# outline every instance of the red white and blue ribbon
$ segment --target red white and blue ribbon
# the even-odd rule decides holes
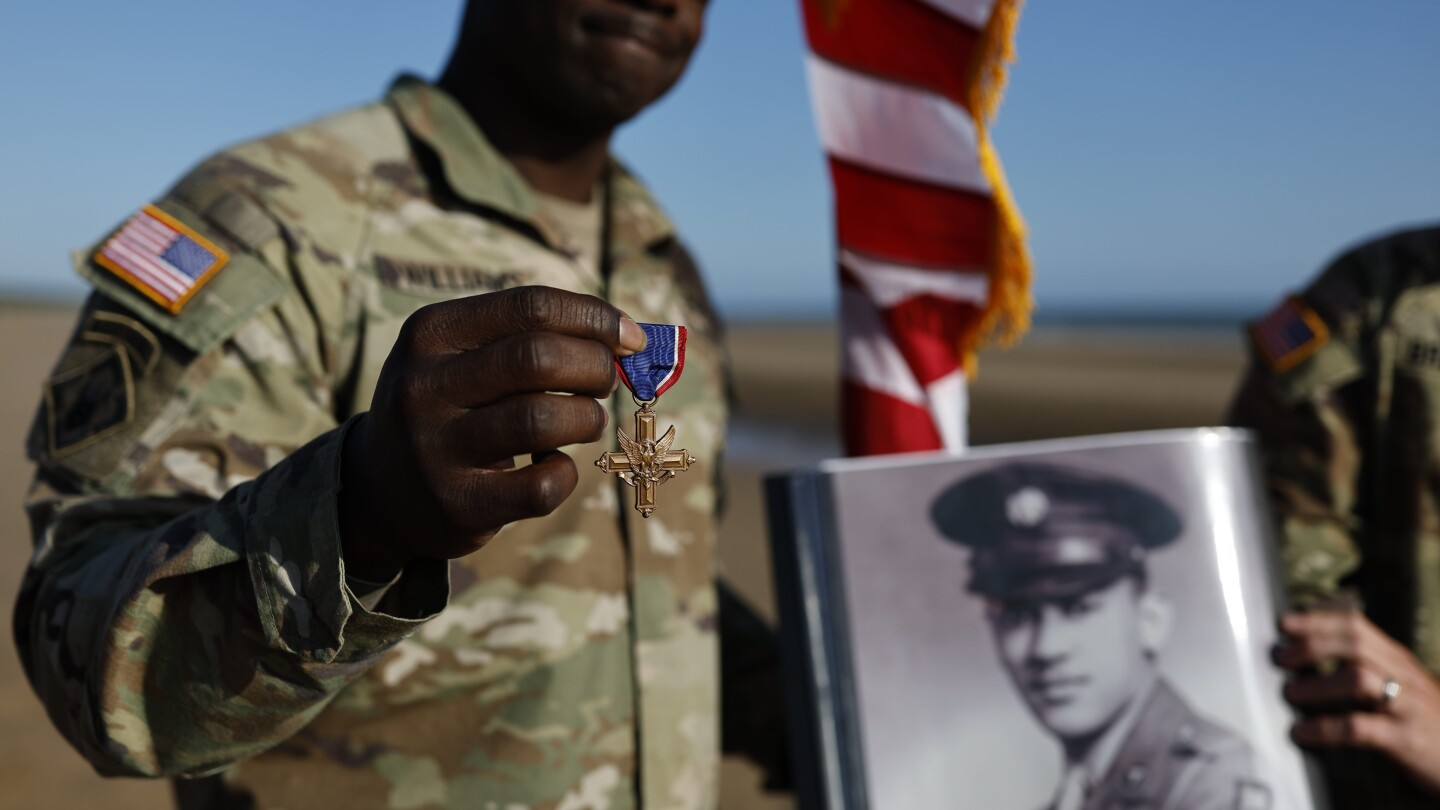
[[[616,359],[622,380],[638,400],[647,402],[656,400],[678,381],[683,370],[687,333],[685,326],[643,323],[639,324],[646,334],[648,341],[645,349],[633,355]]]

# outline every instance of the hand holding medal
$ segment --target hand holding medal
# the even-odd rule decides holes
[[[580,477],[574,461],[559,448],[600,440],[610,419],[605,403],[618,385],[614,357],[631,355],[646,344],[643,330],[602,298],[533,285],[428,305],[409,316],[381,371],[369,412],[348,428],[341,456],[343,486],[339,497],[341,536],[347,573],[366,580],[389,581],[413,558],[453,559],[478,551],[506,524],[551,513],[574,491]],[[529,457],[530,464],[517,466],[516,457]]]
[[[616,474],[628,485],[635,489],[635,508],[646,519],[657,509],[657,487],[697,461],[684,450],[671,450],[677,434],[673,425],[657,441],[656,436],[656,416],[653,407],[661,395],[677,382],[683,370],[687,331],[682,325],[640,324],[648,339],[645,350],[616,360],[621,378],[631,392],[639,409],[635,415],[634,439],[621,429],[616,429],[622,452],[605,452],[594,464],[604,472]]]

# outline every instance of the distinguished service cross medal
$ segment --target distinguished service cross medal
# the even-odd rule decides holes
[[[684,326],[653,324],[640,324],[648,339],[645,351],[616,360],[620,375],[640,409],[635,414],[634,439],[617,427],[621,452],[605,452],[594,464],[604,472],[615,474],[635,491],[635,509],[647,519],[657,508],[656,497],[658,486],[698,461],[685,450],[671,450],[677,434],[673,425],[657,441],[654,402],[679,379],[683,368],[687,332]]]

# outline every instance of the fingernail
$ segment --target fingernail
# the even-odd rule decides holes
[[[622,316],[620,320],[620,355],[627,356],[645,349],[647,341],[646,333],[634,320],[627,316]]]

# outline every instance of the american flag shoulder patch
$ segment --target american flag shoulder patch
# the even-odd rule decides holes
[[[99,248],[94,257],[95,261],[167,311],[177,315],[184,306],[228,261],[228,254],[194,230],[153,205],[145,205]]]
[[[1321,317],[1296,295],[1286,298],[1265,316],[1250,326],[1249,330],[1251,339],[1258,352],[1272,370],[1277,373],[1287,371],[1313,355],[1329,340],[1330,333]]]

